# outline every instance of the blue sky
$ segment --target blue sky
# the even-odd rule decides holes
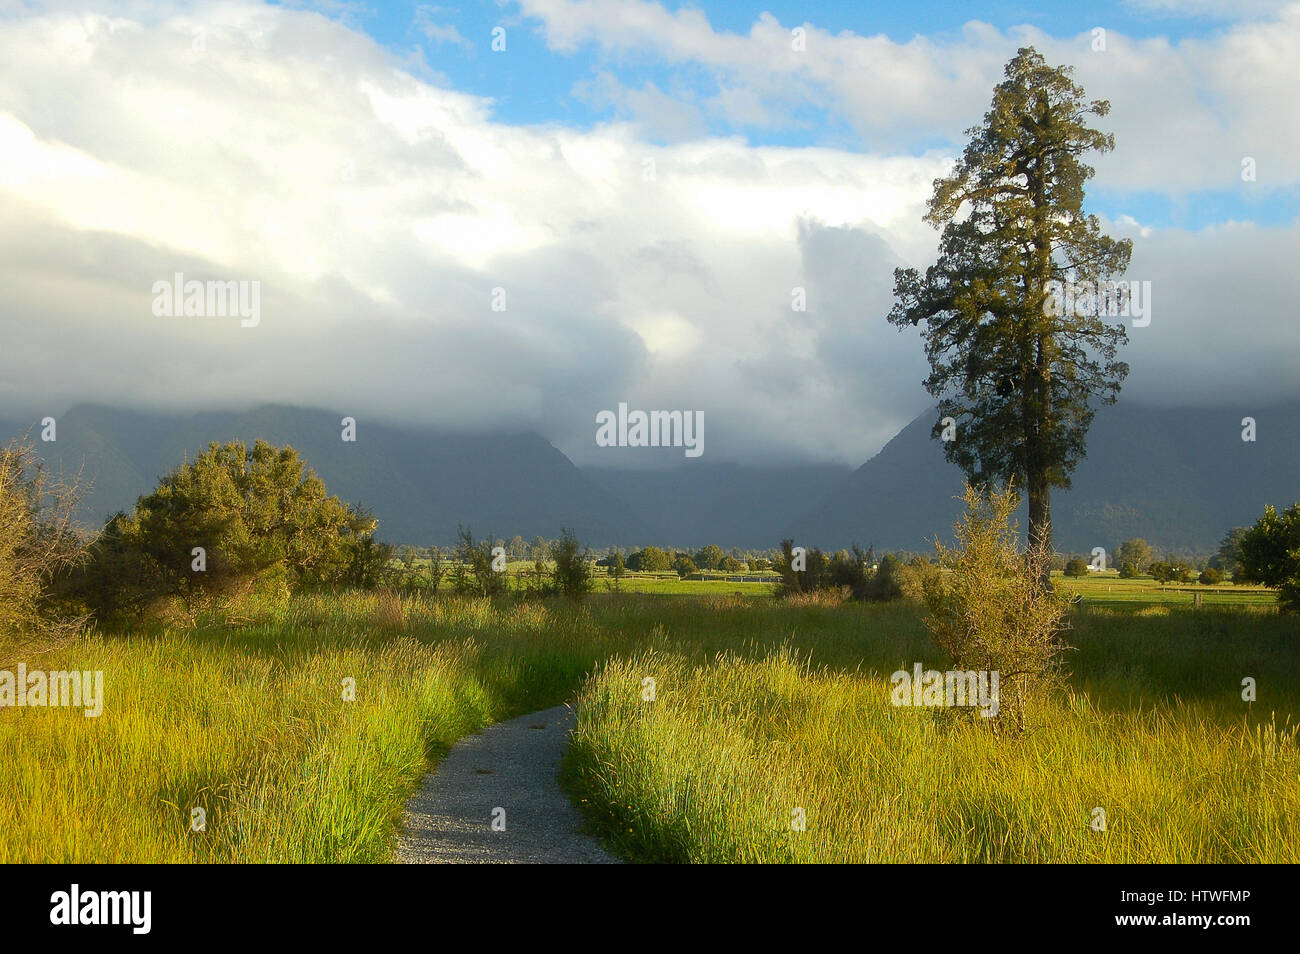
[[[335,15],[400,55],[421,48],[431,67],[446,76],[457,89],[495,99],[497,118],[512,123],[546,122],[589,123],[608,117],[609,111],[591,111],[569,93],[596,65],[611,65],[591,43],[573,56],[550,52],[536,22],[522,13],[517,3],[492,0],[449,0],[440,4],[385,0],[376,6],[348,7]],[[1209,35],[1226,27],[1233,18],[1220,15],[1173,15],[1126,2],[1079,3],[1050,0],[1039,2],[944,2],[940,0],[905,0],[889,3],[854,0],[786,0],[757,4],[729,0],[687,3],[665,0],[661,5],[670,10],[695,9],[702,11],[716,30],[746,34],[759,14],[767,11],[790,28],[807,22],[832,32],[850,31],[863,36],[883,34],[900,43],[919,35],[938,38],[958,32],[970,20],[979,20],[1004,30],[1028,24],[1060,37],[1087,32],[1099,25],[1138,37],[1166,37],[1172,40]],[[702,77],[635,56],[614,64],[630,78],[652,80],[666,87],[676,80],[691,84]],[[440,24],[453,24],[469,45],[432,41],[417,27],[417,10],[424,6]],[[526,29],[509,33],[512,69],[501,69],[488,52],[493,27],[525,25]],[[822,130],[815,129],[776,138],[752,137],[755,142],[773,141],[793,145],[822,139]]]
[[[668,60],[653,49],[609,50],[591,39],[565,51],[549,49],[543,22],[511,0],[449,0],[439,3],[386,2],[373,6],[346,6],[330,15],[367,34],[399,57],[421,57],[430,78],[453,89],[492,99],[492,119],[509,124],[559,124],[579,130],[627,117],[621,104],[590,95],[593,77],[610,73],[626,89],[654,88],[670,96],[693,101],[718,91],[717,73],[696,62]],[[1084,4],[1062,1],[957,3],[926,0],[870,4],[857,0],[683,3],[664,0],[659,5],[669,11],[698,10],[718,34],[747,35],[761,13],[771,14],[786,28],[806,23],[834,34],[883,35],[900,45],[919,37],[940,44],[959,41],[965,25],[976,20],[1007,34],[1027,25],[1057,38],[1086,37],[1098,26],[1131,39],[1181,42],[1223,38],[1238,21],[1267,15],[1278,3],[1216,3],[1211,0],[1126,0]],[[1225,187],[1196,189],[1175,197],[1149,189],[1125,189],[1095,185],[1089,196],[1089,208],[1112,219],[1130,216],[1145,225],[1195,229],[1234,221],[1278,226],[1300,216],[1300,192],[1292,185],[1232,182]],[[780,127],[738,123],[716,113],[704,113],[691,136],[739,136],[752,146],[820,146],[852,151],[871,151],[878,145],[841,110],[798,102],[787,104]],[[884,153],[920,153],[929,148],[954,152],[962,145],[954,136],[922,128],[912,130],[906,143],[891,142]],[[508,58],[490,52],[492,29],[506,26]],[[457,39],[439,39],[421,28],[428,23],[457,31]],[[651,141],[672,141],[652,130],[645,137]]]

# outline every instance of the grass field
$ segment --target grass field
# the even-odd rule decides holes
[[[619,581],[618,588],[619,592],[658,595],[738,595],[760,597],[770,597],[773,592],[773,583],[724,580],[683,580],[674,575],[632,574]],[[597,577],[597,587],[608,592],[611,584],[605,578]]]
[[[1055,581],[1063,590],[1079,594],[1088,605],[1117,607],[1130,606],[1139,609],[1154,605],[1178,605],[1193,606],[1198,595],[1205,606],[1235,607],[1240,606],[1272,607],[1276,605],[1276,591],[1257,586],[1226,583],[1217,585],[1185,584],[1160,584],[1148,577],[1125,580],[1112,570],[1082,578],[1066,578],[1058,573],[1054,575]]]
[[[1067,578],[1057,571],[1053,578],[1065,591],[1077,594],[1089,605],[1140,608],[1153,605],[1193,605],[1197,595],[1201,595],[1203,606],[1275,606],[1277,592],[1263,587],[1234,585],[1230,583],[1215,585],[1187,584],[1161,584],[1148,577],[1122,580],[1114,570],[1081,578]],[[771,596],[774,584],[733,580],[684,580],[671,573],[629,573],[618,585],[622,592],[654,594]],[[610,584],[605,576],[597,574],[597,589],[607,590]]]
[[[103,670],[105,710],[97,719],[69,709],[0,709],[0,759],[10,769],[0,776],[0,862],[385,861],[403,802],[431,762],[459,738],[493,720],[562,700],[593,665],[592,642],[583,635],[583,617],[557,617],[531,606],[497,611],[483,603],[398,601],[380,596],[304,597],[285,606],[249,607],[254,619],[246,625],[93,637],[25,659],[29,668]],[[206,811],[206,831],[191,830],[192,809]],[[356,701],[344,701],[344,679],[354,679]]]
[[[98,634],[36,654],[0,654],[0,668],[99,669],[105,673],[104,714],[95,720],[69,709],[0,709],[0,758],[12,769],[0,776],[0,861],[384,861],[404,803],[421,775],[455,739],[493,720],[579,697],[584,705],[566,776],[597,830],[629,857],[662,860],[1295,860],[1300,800],[1293,728],[1300,719],[1300,649],[1295,622],[1267,605],[1193,608],[1153,597],[1079,606],[1072,616],[1071,699],[1023,739],[1005,739],[920,711],[893,709],[882,690],[888,673],[916,662],[943,668],[914,605],[786,605],[763,596],[596,593],[585,605],[407,598],[382,593],[317,595],[244,605],[234,617],[187,627]],[[1110,826],[1104,835],[1086,827],[1093,807],[1106,808]],[[1258,679],[1258,702],[1242,703],[1239,684],[1246,675]],[[641,678],[656,679],[656,702],[641,702]],[[207,811],[206,831],[190,829],[195,807]],[[355,679],[356,701],[342,699],[343,679]],[[806,831],[790,828],[796,807],[806,814]]]
[[[1300,765],[1291,725],[1257,724],[1254,712],[1233,720],[1225,709],[1194,703],[1101,710],[1079,694],[1048,715],[1050,720],[1023,738],[1002,738],[966,721],[937,718],[928,710],[891,708],[883,676],[815,669],[788,652],[753,661],[729,656],[708,667],[653,653],[610,665],[584,692],[569,777],[600,829],[624,856],[650,861],[713,862],[1288,862],[1300,861]],[[646,703],[639,689],[647,673],[655,674],[657,698]],[[1106,831],[1090,828],[1098,807],[1106,813]]]
[[[1114,569],[1080,578],[1067,578],[1059,571],[1053,572],[1054,581],[1066,591],[1077,594],[1089,605],[1141,608],[1153,605],[1193,605],[1198,594],[1204,606],[1276,606],[1276,591],[1262,587],[1227,583],[1215,585],[1158,583],[1148,576],[1122,580]],[[601,568],[597,568],[593,577],[596,593],[617,592],[655,595],[708,596],[736,595],[750,597],[773,596],[774,583],[743,581],[739,577],[756,575],[752,573],[736,574],[737,579],[717,579],[695,580],[683,579],[671,571],[651,572],[629,571],[616,584]],[[514,577],[532,572],[533,564],[516,561],[507,564],[507,571]]]

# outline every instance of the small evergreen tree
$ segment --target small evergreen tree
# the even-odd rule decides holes
[[[892,553],[887,553],[880,559],[876,570],[865,589],[867,598],[874,601],[890,601],[903,597],[903,568],[901,562]]]
[[[581,546],[573,532],[567,529],[562,529],[561,536],[553,547],[553,556],[555,564],[554,576],[556,585],[560,593],[565,596],[578,599],[585,597],[592,589],[592,571],[589,550]]]
[[[616,591],[621,590],[621,584],[626,572],[626,568],[621,553],[616,551],[613,556],[610,564],[607,569],[607,574],[611,579],[612,588]]]

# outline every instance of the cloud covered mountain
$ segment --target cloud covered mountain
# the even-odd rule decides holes
[[[163,416],[82,404],[57,418],[57,441],[38,445],[53,469],[92,482],[83,516],[94,525],[150,489],[160,476],[213,441],[264,439],[297,447],[334,494],[374,509],[386,540],[420,545],[452,543],[459,523],[481,535],[553,537],[569,526],[589,545],[771,547],[787,536],[823,548],[873,544],[878,549],[924,550],[935,535],[946,536],[959,511],[960,472],[943,459],[941,445],[930,437],[931,412],[915,419],[856,471],[824,463],[760,467],[703,459],[676,462],[671,468],[579,467],[536,434],[459,434],[359,420],[354,444],[341,440],[341,414],[271,405],[247,411]],[[1300,498],[1300,402],[1258,409],[1155,409],[1123,404],[1099,411],[1071,490],[1054,493],[1053,512],[1057,548],[1082,553],[1138,535],[1160,546],[1210,550],[1232,526],[1252,523],[1269,503],[1282,507]],[[0,434],[40,436],[40,426],[33,421],[0,421]],[[1255,417],[1257,440],[1241,440],[1243,416]],[[620,465],[636,460],[621,448]]]

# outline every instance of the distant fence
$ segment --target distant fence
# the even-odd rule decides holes
[[[780,576],[741,575],[731,575],[694,573],[687,575],[684,579],[690,581],[752,582],[761,583],[778,583],[782,580]]]

